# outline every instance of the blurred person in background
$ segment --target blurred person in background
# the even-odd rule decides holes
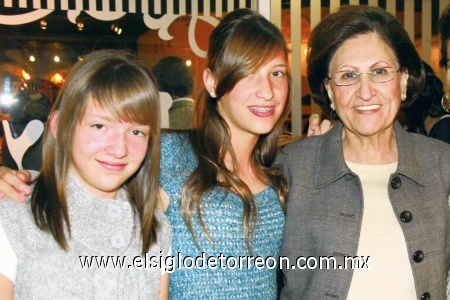
[[[450,114],[443,109],[442,100],[444,94],[442,81],[437,77],[433,69],[426,62],[422,62],[424,66],[426,75],[425,83],[424,87],[416,100],[409,107],[401,109],[405,112],[407,123],[408,131],[418,133],[450,143]]]
[[[163,91],[169,93],[173,100],[172,105],[169,110],[169,127],[172,129],[187,129],[192,127],[193,121],[193,116],[195,108],[195,103],[193,96],[194,78],[190,69],[182,58],[174,56],[163,57],[152,69],[152,72],[157,79],[160,91]]]

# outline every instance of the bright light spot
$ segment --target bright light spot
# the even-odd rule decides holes
[[[77,21],[77,28],[79,31],[83,31],[84,27],[84,23],[81,21]]]
[[[11,94],[3,94],[0,99],[2,104],[6,106],[10,106],[13,103],[17,101]]]
[[[63,82],[64,79],[59,73],[55,73],[51,78],[51,82],[56,83],[54,84],[59,84]]]
[[[188,67],[192,65],[192,61],[191,60],[187,60],[186,63],[186,64]]]
[[[54,57],[54,61],[58,63],[59,61],[60,63],[60,59],[59,56],[55,55]]]
[[[32,54],[29,58],[30,61],[33,62],[36,60],[34,56]]]
[[[31,76],[24,70],[22,70],[22,77],[26,80],[30,80],[31,78]]]
[[[40,28],[44,30],[47,29],[47,22],[45,20],[41,20],[40,23]]]
[[[111,30],[115,32],[116,34],[120,35],[122,32],[122,28],[120,28],[118,24],[113,23],[111,26]]]

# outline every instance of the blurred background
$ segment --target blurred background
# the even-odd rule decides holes
[[[311,112],[321,113],[320,109],[311,102],[306,77],[306,45],[311,28],[334,9],[347,4],[380,6],[395,14],[404,25],[422,57],[433,69],[439,78],[444,79],[444,72],[438,68],[439,52],[439,40],[437,32],[437,22],[440,11],[449,4],[448,0],[325,0],[319,1],[289,0],[113,0],[0,0],[0,107],[2,119],[8,119],[11,107],[23,97],[43,97],[52,104],[67,73],[75,62],[91,51],[105,48],[126,49],[135,52],[150,70],[162,57],[175,56],[182,57],[194,76],[194,99],[201,89],[205,51],[210,33],[219,20],[228,12],[240,7],[248,7],[259,11],[280,27],[292,49],[291,61],[294,85],[294,103],[290,118],[286,120],[287,128],[295,135],[301,135]]]

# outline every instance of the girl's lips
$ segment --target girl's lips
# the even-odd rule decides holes
[[[106,169],[112,171],[119,171],[123,170],[126,166],[126,164],[122,163],[111,163],[103,161],[98,161],[101,166]]]
[[[275,107],[273,106],[249,106],[251,113],[259,117],[268,117],[272,116],[275,112]]]

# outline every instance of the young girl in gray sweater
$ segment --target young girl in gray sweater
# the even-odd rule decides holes
[[[43,135],[43,168],[32,187],[32,192],[25,204],[12,201],[0,201],[0,246],[2,253],[0,260],[0,298],[109,299],[165,299],[168,293],[168,277],[164,263],[169,254],[171,242],[171,232],[169,224],[163,213],[156,209],[159,172],[159,109],[158,90],[150,74],[136,58],[128,53],[111,50],[103,50],[92,53],[76,64],[70,72],[54,107],[50,113],[48,125]]]

